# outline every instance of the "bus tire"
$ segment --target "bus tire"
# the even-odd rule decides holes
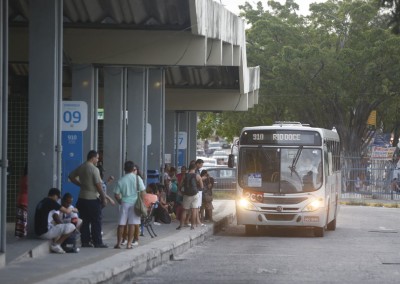
[[[257,234],[257,226],[255,225],[245,225],[245,231],[246,235],[251,236],[253,236]]]
[[[315,227],[314,230],[314,236],[317,237],[324,237],[324,232],[325,228],[323,227]]]

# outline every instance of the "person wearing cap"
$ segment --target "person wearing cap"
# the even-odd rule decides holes
[[[35,212],[35,233],[42,239],[48,240],[52,240],[53,242],[50,247],[50,250],[55,253],[65,253],[65,251],[61,248],[61,244],[76,230],[75,225],[71,223],[65,223],[67,224],[57,222],[58,214],[61,210],[62,213],[69,214],[73,212],[77,213],[78,212],[76,208],[66,208],[62,206],[57,202],[60,198],[61,194],[60,190],[56,188],[51,188],[48,193],[47,197],[43,199],[37,204]]]

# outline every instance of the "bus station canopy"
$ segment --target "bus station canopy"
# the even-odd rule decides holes
[[[71,70],[73,65],[90,64],[99,67],[99,80],[102,85],[102,66],[147,67],[165,68],[166,110],[215,111],[246,111],[258,103],[259,77],[259,67],[247,67],[245,32],[245,24],[243,20],[213,0],[63,0],[63,52],[64,56],[63,81],[64,88],[71,86]],[[29,5],[34,5],[35,1],[21,0],[9,1],[9,66],[11,87],[21,88],[27,82],[29,58]]]

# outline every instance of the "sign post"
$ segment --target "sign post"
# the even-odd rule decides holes
[[[180,131],[179,133],[178,131],[178,141],[175,141],[175,146],[174,148],[178,150],[178,159],[177,164],[179,168],[185,165],[187,144],[187,132]],[[178,147],[176,147],[176,143],[178,143]]]
[[[82,101],[64,101],[62,112],[63,116],[62,131],[62,144],[63,148],[62,157],[62,192],[63,194],[68,192],[72,194],[75,206],[79,195],[80,188],[69,181],[68,176],[70,172],[80,165],[83,161],[83,137],[82,132],[86,130],[88,121],[87,117],[88,109],[86,102]]]

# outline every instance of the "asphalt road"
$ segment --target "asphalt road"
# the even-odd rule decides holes
[[[244,234],[244,226],[231,225],[221,233],[213,237],[202,244],[189,250],[167,264],[136,278],[128,280],[124,283],[301,283],[400,283],[400,209],[350,206],[342,206],[339,215],[336,231],[328,231],[323,238],[313,237],[312,231],[287,229],[262,232],[257,236],[249,237]]]

